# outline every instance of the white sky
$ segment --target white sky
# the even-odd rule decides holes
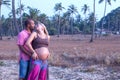
[[[49,16],[55,15],[53,14],[55,13],[54,8],[55,4],[61,2],[63,7],[64,7],[67,9],[63,11],[65,12],[67,10],[68,6],[72,4],[76,6],[78,11],[82,17],[84,17],[83,13],[81,11],[82,6],[85,4],[87,4],[90,8],[90,12],[93,12],[93,0],[22,0],[22,5],[23,3],[26,7],[29,6],[33,8],[36,8],[40,10],[42,14],[43,13],[44,13],[48,15]],[[98,1],[100,0],[96,0],[96,15],[98,19],[99,20],[103,15],[104,7],[104,3],[100,4],[98,4]],[[116,0],[116,2],[113,2],[113,0],[112,1],[112,5],[111,6],[109,5],[108,4],[106,14],[110,12],[112,10],[120,6],[120,0]],[[10,9],[9,9],[4,6],[2,6],[2,14],[4,14],[7,18],[9,11],[10,13]],[[18,1],[20,0],[16,0],[16,9],[18,6]]]

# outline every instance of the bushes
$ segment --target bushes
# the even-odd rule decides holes
[[[80,33],[80,31],[78,27],[74,27],[74,32],[75,34]]]
[[[52,27],[48,29],[50,35],[55,35],[57,32],[58,31],[54,28]]]

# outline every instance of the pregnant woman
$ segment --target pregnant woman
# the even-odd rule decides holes
[[[28,39],[26,43],[26,44],[29,48],[32,53],[33,53],[32,56],[30,67],[30,71],[28,76],[28,80],[46,80],[47,74],[47,68],[48,62],[47,64],[47,59],[50,53],[49,52],[48,47],[50,36],[49,37],[48,32],[44,24],[43,24],[39,22],[38,22],[36,26],[36,30],[32,32],[32,33]]]

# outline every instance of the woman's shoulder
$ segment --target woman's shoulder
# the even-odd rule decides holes
[[[32,31],[31,35],[34,36],[38,35],[37,34],[37,32],[36,31]]]

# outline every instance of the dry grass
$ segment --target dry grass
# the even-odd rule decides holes
[[[53,65],[60,66],[65,66],[63,67],[70,66],[75,66],[80,64],[83,63],[87,65],[92,64],[98,64],[98,63],[110,65],[120,65],[120,48],[119,50],[120,44],[120,36],[110,36],[99,39],[96,39],[93,43],[89,43],[89,40],[90,36],[86,36],[86,37],[79,35],[69,36],[71,35],[61,35],[59,38],[55,36],[52,36],[51,39],[50,45],[49,49],[51,53],[51,55],[49,59],[49,63]],[[19,51],[18,53],[18,48],[16,44],[16,40],[9,40],[5,39],[2,41],[0,41],[0,59],[17,59],[18,57]]]

